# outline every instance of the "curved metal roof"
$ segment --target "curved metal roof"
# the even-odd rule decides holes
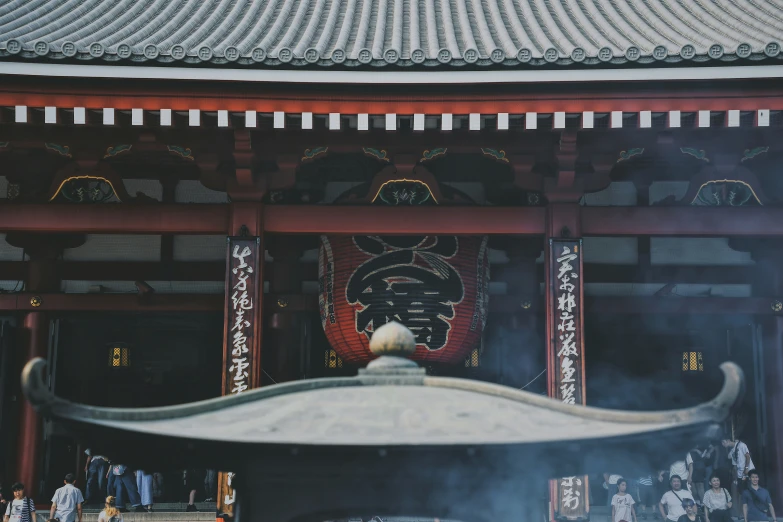
[[[721,393],[710,402],[689,409],[658,412],[625,412],[562,404],[556,400],[498,385],[463,379],[431,377],[413,363],[391,365],[397,358],[386,356],[373,362],[355,378],[330,378],[307,380],[272,386],[193,404],[160,408],[122,410],[78,405],[56,398],[48,390],[43,376],[44,360],[36,359],[27,364],[23,376],[23,386],[29,401],[45,415],[54,419],[150,436],[182,438],[200,442],[261,445],[384,447],[499,445],[532,445],[556,442],[574,443],[670,432],[722,422],[742,394],[743,384],[742,370],[730,362],[722,366],[726,379]]]
[[[471,0],[0,0],[0,56],[133,62],[238,64],[347,66],[478,65],[610,64],[697,61],[753,60],[779,56],[783,39],[783,4],[769,0]]]

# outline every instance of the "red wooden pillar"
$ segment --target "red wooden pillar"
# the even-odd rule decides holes
[[[583,257],[580,220],[580,209],[577,203],[551,203],[547,210],[547,235],[545,249],[547,356],[547,383],[548,395],[568,404],[585,404],[583,314]],[[586,476],[560,478],[552,481],[551,488],[552,516],[557,519],[587,519],[589,511],[588,482]]]
[[[231,204],[227,243],[226,286],[226,301],[224,313],[224,336],[223,395],[237,394],[261,385],[261,370],[263,319],[263,278],[264,256],[263,227],[263,206],[261,202],[239,202]],[[218,515],[232,516],[236,497],[231,485],[234,475],[229,472],[220,472],[218,479]]]
[[[26,486],[26,490],[31,497],[36,498],[38,494],[43,448],[42,421],[28,401],[24,399],[20,410],[17,452],[17,473],[16,478]],[[49,331],[49,321],[43,312],[29,312],[24,319],[20,340],[23,344],[23,364],[35,357],[47,358]]]
[[[41,483],[41,465],[44,453],[43,440],[43,422],[28,401],[24,400],[20,408],[17,459],[17,479],[25,485],[29,495],[34,498],[39,495]],[[59,292],[60,279],[55,258],[61,250],[50,248],[49,241],[43,240],[41,242],[31,241],[25,247],[30,256],[29,269],[26,280],[26,290],[30,292]],[[48,353],[50,328],[48,316],[42,312],[29,312],[24,317],[18,345],[23,351],[19,371],[30,360],[37,357],[46,358]]]

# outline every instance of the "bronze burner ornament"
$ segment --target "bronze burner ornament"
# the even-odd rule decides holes
[[[655,466],[638,453],[641,446],[649,456],[687,450],[691,441],[719,435],[719,427],[742,398],[744,379],[741,369],[731,362],[721,365],[725,378],[722,390],[713,400],[692,408],[659,412],[615,411],[575,405],[504,386],[472,380],[428,376],[423,368],[407,358],[414,351],[415,336],[399,323],[389,323],[376,331],[370,348],[378,357],[356,376],[314,379],[279,384],[200,402],[176,406],[139,409],[112,409],[72,403],[52,395],[46,384],[43,359],[35,359],[26,365],[22,379],[25,395],[43,417],[58,423],[82,443],[113,458],[142,467],[165,462],[174,468],[199,466],[236,472],[233,483],[237,493],[234,515],[237,522],[316,522],[361,516],[415,516],[475,522],[542,519],[546,510],[547,478],[583,475],[607,460],[634,473]]]

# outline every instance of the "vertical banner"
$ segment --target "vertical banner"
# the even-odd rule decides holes
[[[567,404],[585,404],[583,324],[582,240],[550,239],[550,248],[548,254],[548,304],[547,315],[549,339],[548,352],[548,373],[549,395]],[[554,517],[559,520],[570,520],[587,519],[589,511],[588,485],[586,476],[559,478],[551,484]]]
[[[260,358],[258,348],[261,334],[260,313],[262,294],[262,275],[258,264],[263,261],[259,237],[229,237],[226,268],[226,300],[224,311],[223,395],[239,394],[260,384]],[[219,518],[232,517],[236,494],[232,486],[235,476],[230,472],[220,472],[218,478],[217,515]]]

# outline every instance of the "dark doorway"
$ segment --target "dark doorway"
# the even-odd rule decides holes
[[[59,319],[55,328],[56,346],[50,356],[54,369],[52,379],[55,394],[71,401],[98,406],[129,408],[150,407],[187,403],[215,397],[221,395],[223,356],[223,318],[221,313],[155,314],[92,314],[70,314]],[[56,488],[62,485],[62,477],[69,472],[83,472],[85,448],[60,433],[57,426],[48,426],[46,430],[45,485],[43,493],[50,496]]]

